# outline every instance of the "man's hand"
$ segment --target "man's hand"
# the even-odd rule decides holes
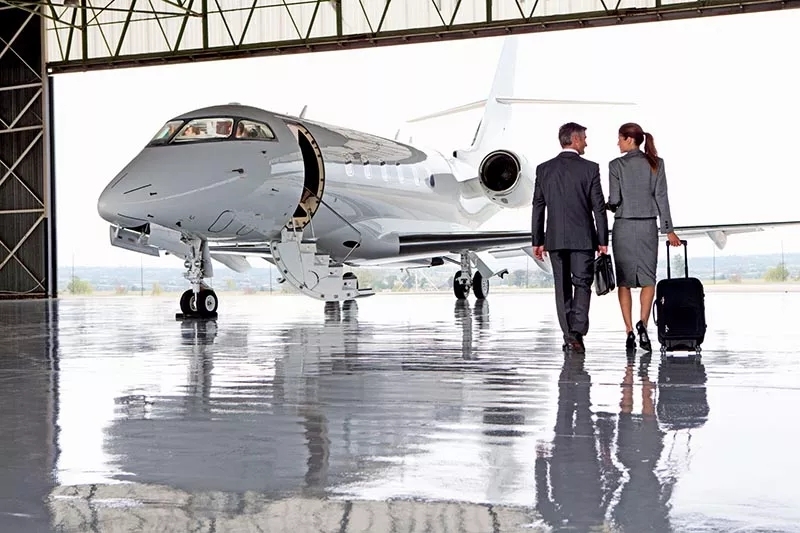
[[[542,245],[538,246],[534,246],[533,249],[533,254],[535,258],[539,260],[543,260],[544,255],[546,255],[545,247]]]
[[[608,247],[606,246],[598,246],[598,253],[601,254],[607,254],[608,252]]]
[[[676,247],[681,245],[682,244],[679,238],[675,233],[676,232],[669,232],[667,238],[668,236],[668,241],[670,245]]]

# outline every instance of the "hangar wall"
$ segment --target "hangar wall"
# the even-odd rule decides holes
[[[56,296],[56,284],[54,203],[52,193],[50,116],[51,86],[45,73],[46,45],[44,21],[34,13],[13,7],[0,8],[0,298],[30,298]]]

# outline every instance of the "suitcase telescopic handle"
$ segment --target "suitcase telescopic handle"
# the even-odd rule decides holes
[[[688,273],[688,242],[683,239],[680,241],[684,248],[685,273],[685,277],[689,278]],[[669,241],[666,242],[667,252],[667,277],[671,279],[671,263],[669,255],[670,245]]]

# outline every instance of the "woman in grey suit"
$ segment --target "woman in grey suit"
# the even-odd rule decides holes
[[[658,156],[652,136],[635,123],[626,123],[619,128],[618,146],[623,155],[609,163],[609,194],[608,209],[615,213],[612,231],[612,249],[615,265],[619,301],[627,332],[626,349],[636,349],[636,338],[633,332],[631,287],[641,288],[640,299],[640,320],[636,325],[640,346],[647,351],[652,350],[647,330],[655,289],[659,242],[659,231],[667,236],[669,243],[674,246],[680,246],[680,240],[673,230],[668,197],[664,160]],[[656,221],[657,216],[660,220],[660,228]],[[644,143],[644,151],[639,149]]]

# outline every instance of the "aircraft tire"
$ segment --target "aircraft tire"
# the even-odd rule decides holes
[[[218,305],[218,298],[215,292],[209,289],[204,289],[198,292],[197,311],[201,317],[206,318],[216,316]]]
[[[473,277],[473,281],[472,283],[474,291],[475,297],[479,300],[484,300],[488,296],[490,288],[490,280],[486,278],[478,271],[476,271]]]
[[[470,287],[464,285],[459,282],[459,277],[461,274],[460,270],[456,272],[454,277],[453,284],[454,294],[458,300],[466,300],[470,292]]]
[[[180,300],[180,309],[182,313],[186,316],[190,316],[193,312],[191,308],[191,299],[193,296],[193,292],[190,288],[182,294]]]

